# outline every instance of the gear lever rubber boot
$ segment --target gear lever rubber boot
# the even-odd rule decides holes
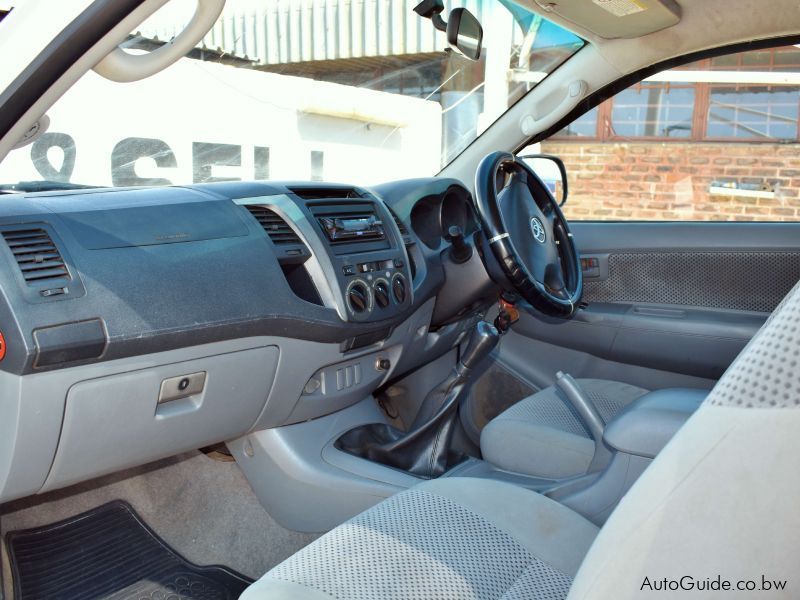
[[[435,478],[444,473],[449,465],[450,445],[456,424],[457,408],[465,390],[471,382],[479,364],[489,355],[499,340],[499,333],[495,327],[487,322],[480,321],[473,332],[461,359],[444,380],[428,394],[422,405],[439,407],[431,417],[416,421],[407,433],[383,423],[377,423],[360,426],[349,431],[340,437],[334,445],[340,450],[426,478]]]

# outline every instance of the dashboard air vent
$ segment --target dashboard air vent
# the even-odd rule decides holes
[[[71,279],[69,272],[59,251],[46,230],[39,228],[32,228],[28,229],[6,230],[2,234],[18,265],[26,282],[30,284],[57,279]]]
[[[302,243],[299,237],[291,227],[275,212],[267,208],[256,205],[247,205],[246,207],[249,211],[258,221],[275,245],[284,244],[300,244]]]
[[[408,229],[399,217],[392,209],[387,207],[395,222],[401,234],[401,235],[405,236],[409,235]]]
[[[355,198],[360,198],[364,197],[354,188],[350,187],[291,187],[290,190],[296,195],[303,199],[310,200],[332,199]]]

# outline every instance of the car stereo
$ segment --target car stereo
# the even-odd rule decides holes
[[[331,216],[320,217],[319,221],[330,242],[334,243],[361,240],[377,240],[386,238],[382,221],[373,214],[359,215],[335,217]]]

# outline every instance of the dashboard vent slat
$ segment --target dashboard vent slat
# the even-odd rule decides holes
[[[406,226],[396,213],[392,209],[387,207],[395,222],[402,236],[408,236],[409,234],[408,228]]]
[[[339,186],[321,187],[299,187],[295,186],[289,188],[291,192],[303,199],[308,200],[348,199],[363,198],[362,194],[358,192],[355,188]]]
[[[71,279],[69,272],[58,249],[45,229],[35,228],[33,229],[7,230],[2,232],[3,238],[14,256],[25,281],[30,284],[53,279]]]
[[[259,223],[266,232],[274,244],[278,245],[289,244],[294,244],[301,245],[302,241],[292,228],[275,212],[265,207],[256,205],[246,205],[247,210],[257,219]]]

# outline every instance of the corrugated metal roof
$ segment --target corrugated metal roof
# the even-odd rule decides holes
[[[412,10],[419,0],[280,0],[264,3],[256,10],[226,10],[202,42],[205,47],[215,49],[265,65],[427,53],[442,51],[447,47],[445,35],[435,30],[430,21],[421,18]],[[144,35],[168,41],[180,31],[180,24],[141,30]],[[481,19],[489,16],[483,0],[467,0],[457,4],[467,8]],[[454,3],[450,0],[445,0],[447,14]]]
[[[259,70],[281,74],[282,73],[307,77],[317,77],[330,72],[340,73],[355,72],[359,73],[382,69],[393,69],[423,63],[434,60],[442,61],[442,53],[432,52],[406,55],[346,58],[331,60],[309,61],[294,63],[268,64],[257,66]]]

